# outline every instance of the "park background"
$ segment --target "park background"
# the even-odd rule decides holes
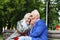
[[[37,9],[38,10],[40,14],[40,18],[44,20],[45,21],[48,28],[48,30],[56,30],[56,26],[60,24],[60,0],[0,0],[0,40],[2,40],[3,36],[2,38],[4,29],[6,29],[6,28],[11,30],[15,30],[16,28],[17,21],[21,20],[24,16],[25,14],[34,10],[35,9]],[[2,34],[2,35],[1,36],[1,34]]]

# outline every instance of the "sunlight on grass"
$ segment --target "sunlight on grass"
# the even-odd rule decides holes
[[[0,40],[3,40],[3,38],[1,34],[0,36]]]

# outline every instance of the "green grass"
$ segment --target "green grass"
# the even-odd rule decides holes
[[[3,40],[3,38],[1,34],[0,36],[0,40]]]

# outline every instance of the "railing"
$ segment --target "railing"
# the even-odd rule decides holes
[[[58,30],[48,30],[48,39],[51,40],[60,40],[60,31]],[[3,40],[4,40],[8,37],[13,33],[16,31],[14,30],[5,30],[3,34]]]

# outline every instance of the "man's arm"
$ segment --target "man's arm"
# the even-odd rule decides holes
[[[29,34],[33,37],[36,37],[41,35],[44,31],[46,25],[43,23],[39,23],[36,29],[35,28],[35,32],[34,30],[33,33]]]

